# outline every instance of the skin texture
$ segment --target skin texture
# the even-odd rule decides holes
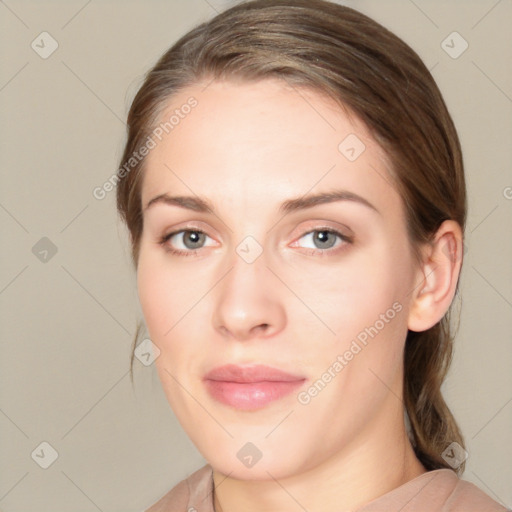
[[[454,221],[444,222],[431,246],[426,246],[424,265],[416,264],[408,241],[402,200],[391,184],[385,155],[363,124],[317,92],[294,88],[279,80],[265,80],[258,83],[218,81],[191,86],[171,98],[165,117],[193,95],[199,104],[148,154],[142,191],[143,207],[158,194],[207,198],[215,207],[215,215],[156,202],[144,212],[144,226],[137,272],[139,297],[150,337],[161,352],[155,363],[168,401],[187,434],[214,469],[215,503],[218,511],[255,510],[318,511],[353,510],[426,471],[414,454],[405,430],[402,396],[403,352],[407,330],[425,330],[441,319],[453,299],[460,266],[460,229]],[[212,399],[202,380],[206,371],[228,363],[243,365],[266,364],[306,378],[298,391],[257,410],[239,410]],[[367,327],[372,326],[395,304],[395,314],[332,379],[306,405],[298,400],[298,393],[308,390]],[[283,214],[278,209],[285,200],[341,188],[364,197],[378,212],[355,201],[343,200]],[[355,161],[350,161],[337,147],[350,134],[356,134],[366,148]],[[236,252],[246,236],[254,237],[263,252],[250,264]],[[247,442],[255,444],[262,456],[256,464],[247,468],[236,455]],[[200,229],[208,235],[199,243],[184,232],[159,245],[162,236],[184,229]],[[322,246],[311,231],[329,228],[351,238],[350,243],[332,234]],[[164,247],[193,252],[192,256],[174,255]]]

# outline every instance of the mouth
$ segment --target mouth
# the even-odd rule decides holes
[[[214,369],[206,374],[203,380],[210,395],[217,401],[240,410],[252,410],[259,409],[290,394],[304,383],[305,377],[294,375],[272,367],[261,365],[244,366],[226,365]]]

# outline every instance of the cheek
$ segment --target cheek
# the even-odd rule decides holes
[[[403,271],[406,266],[405,258],[389,247],[385,250],[373,251],[364,254],[360,253],[356,262],[333,278],[339,281],[337,290],[334,282],[329,294],[332,298],[330,309],[330,319],[333,329],[336,333],[335,356],[346,354],[347,365],[350,369],[345,375],[351,374],[352,385],[358,386],[367,385],[375,379],[368,369],[371,368],[384,379],[391,379],[401,362],[403,346],[407,330],[407,311],[403,289],[407,289],[407,277]],[[385,244],[380,248],[386,248]]]
[[[155,364],[165,388],[170,395],[179,395],[180,389],[167,371],[181,380],[186,380],[197,373],[195,369],[197,358],[204,336],[205,301],[201,300],[206,294],[208,286],[204,275],[192,275],[177,264],[172,264],[166,254],[141,248],[137,270],[137,283],[139,299],[146,326],[151,340],[160,350],[160,356],[156,359]]]
[[[139,299],[144,317],[149,333],[157,340],[163,341],[172,337],[172,330],[177,323],[191,308],[197,298],[194,287],[190,282],[190,277],[172,266],[158,251],[153,252],[141,250],[137,272],[137,285]]]
[[[338,268],[330,268],[329,272],[322,271],[327,275],[309,275],[302,289],[302,294],[310,301],[314,298],[314,303],[319,313],[336,333],[339,338],[347,339],[356,336],[358,332],[379,320],[381,314],[385,314],[397,300],[401,302],[400,291],[403,286],[399,283],[402,278],[396,268],[396,260],[392,254],[381,251],[361,251],[353,258],[345,260]],[[306,288],[308,283],[310,287],[309,292]],[[311,288],[311,283],[315,283],[315,287]]]
[[[165,274],[163,274],[157,265],[151,264],[150,259],[140,255],[137,273],[137,283],[139,299],[146,325],[152,339],[157,340],[162,339],[166,332],[172,325],[172,319],[169,313],[174,310],[172,302],[172,295],[168,293],[169,288]]]
[[[356,357],[364,366],[364,372],[368,375],[368,368],[374,368],[377,374],[385,374],[390,377],[397,369],[402,359],[402,351],[407,331],[407,310],[404,291],[409,289],[409,277],[406,271],[408,267],[407,257],[404,252],[382,243],[382,250],[370,256],[358,276],[358,282],[354,287],[351,294],[353,302],[350,310],[354,319],[353,327],[357,330],[350,333],[351,338],[344,341],[351,343],[354,339],[362,349],[361,354]]]

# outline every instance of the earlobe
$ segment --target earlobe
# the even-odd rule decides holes
[[[458,222],[448,219],[441,224],[431,244],[426,248],[421,266],[418,270],[415,290],[411,294],[411,304],[409,312],[408,325],[409,330],[419,332],[429,329],[440,321],[448,310],[455,294],[463,258],[462,241],[462,232]]]

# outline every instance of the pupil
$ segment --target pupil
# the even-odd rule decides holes
[[[191,239],[191,243],[194,244],[198,242],[200,240],[202,233],[192,231],[188,233],[189,239]]]
[[[317,238],[320,242],[320,244],[324,244],[327,243],[326,241],[328,238],[332,233],[328,231],[319,231],[317,235]]]

